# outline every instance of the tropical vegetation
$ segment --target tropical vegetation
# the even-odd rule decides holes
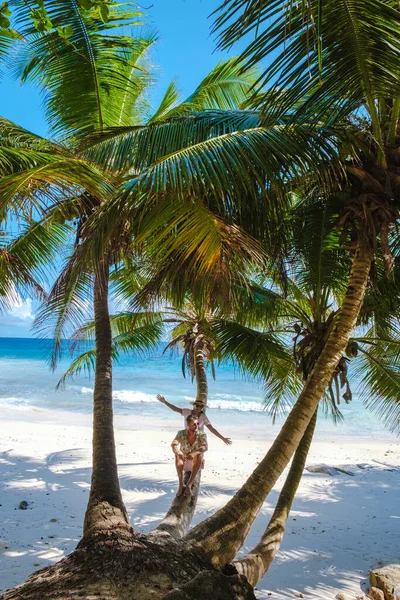
[[[149,105],[147,91],[154,81],[149,54],[157,36],[143,33],[143,14],[129,3],[100,0],[11,0],[0,7],[0,56],[12,56],[13,72],[23,81],[33,81],[42,89],[52,140],[43,139],[2,118],[0,126],[0,201],[4,223],[15,218],[24,225],[18,236],[2,250],[1,291],[5,306],[18,287],[34,289],[44,300],[35,327],[53,338],[52,362],[55,367],[67,336],[75,345],[94,333],[95,345],[74,361],[66,376],[87,368],[95,369],[93,413],[93,472],[83,538],[74,552],[55,566],[32,576],[28,582],[6,593],[6,599],[39,597],[184,598],[187,591],[214,581],[229,598],[253,597],[251,589],[267,570],[277,550],[306,459],[321,401],[340,419],[339,400],[351,401],[351,373],[364,372],[364,393],[393,430],[399,427],[398,327],[398,130],[400,95],[398,71],[400,15],[395,1],[310,1],[307,6],[290,2],[285,10],[277,0],[226,0],[216,13],[215,27],[225,48],[250,32],[255,36],[241,56],[218,65],[183,102],[172,82],[155,112]],[[177,500],[161,526],[146,537],[132,530],[119,488],[112,410],[112,361],[128,349],[144,350],[159,340],[163,324],[158,305],[169,302],[180,321],[175,342],[184,342],[187,361],[202,394],[206,396],[205,360],[234,359],[245,371],[262,378],[271,410],[289,409],[289,415],[264,458],[227,505],[188,532],[194,506],[186,499]],[[248,555],[235,559],[263,502],[293,456],[293,460],[273,516],[260,542]],[[60,271],[56,257],[65,246],[69,255],[47,296],[36,282],[51,267]],[[124,301],[128,309],[109,318],[109,297]],[[196,309],[188,314],[185,304],[190,299]]]

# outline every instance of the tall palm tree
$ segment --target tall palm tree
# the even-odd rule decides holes
[[[287,412],[295,403],[299,388],[305,384],[320,354],[346,289],[346,265],[350,260],[349,252],[340,247],[338,233],[330,231],[330,222],[334,221],[334,208],[321,199],[313,199],[309,206],[297,205],[292,223],[295,253],[287,259],[288,271],[284,280],[278,276],[272,289],[254,286],[251,304],[238,316],[243,323],[224,321],[215,323],[216,349],[220,355],[234,358],[242,368],[265,381],[266,406],[274,417],[280,412]],[[326,407],[337,421],[342,420],[341,401],[345,404],[352,400],[352,388],[357,385],[359,395],[364,399],[366,406],[378,413],[393,432],[399,433],[400,395],[400,380],[396,362],[397,358],[398,330],[393,319],[397,313],[398,283],[387,277],[381,266],[378,289],[369,288],[362,310],[359,330],[351,339],[328,384],[323,398]],[[302,474],[315,427],[316,411],[294,455],[293,461],[267,529],[256,547],[245,556],[234,561],[236,567],[254,586],[268,569],[279,549],[292,503]],[[265,366],[263,347],[264,336],[275,336],[287,345],[293,360],[287,366],[281,380],[270,376]],[[387,293],[392,300],[390,306],[378,307]],[[250,500],[247,507],[250,513],[255,509]],[[253,490],[245,484],[250,498]]]
[[[76,322],[86,309],[86,300],[93,288],[93,305],[96,334],[96,368],[94,398],[93,469],[91,491],[85,519],[83,547],[96,533],[100,535],[110,530],[123,536],[131,535],[118,481],[112,418],[112,339],[108,310],[109,268],[131,251],[129,236],[120,235],[116,245],[106,240],[95,263],[84,255],[84,263],[80,262],[88,237],[87,221],[109,201],[125,170],[130,172],[135,166],[134,161],[120,167],[117,160],[124,148],[123,142],[115,159],[111,152],[104,157],[104,135],[107,140],[105,127],[130,128],[139,129],[142,137],[147,128],[153,128],[159,117],[172,111],[180,120],[191,111],[209,107],[234,108],[253,83],[253,75],[239,77],[231,62],[226,65],[219,65],[191,97],[176,108],[176,96],[171,86],[155,116],[146,123],[142,93],[148,78],[140,59],[153,41],[147,38],[127,38],[110,34],[111,28],[132,22],[132,16],[126,9],[127,5],[111,6],[105,23],[100,20],[94,6],[88,7],[75,3],[49,1],[42,6],[38,23],[27,13],[23,3],[15,2],[15,17],[24,37],[33,41],[21,50],[18,67],[23,79],[32,79],[44,87],[50,124],[56,134],[64,136],[63,145],[50,144],[44,140],[37,140],[39,145],[69,152],[101,178],[104,189],[76,178],[75,187],[57,185],[62,180],[53,164],[42,169],[33,155],[31,164],[22,165],[3,180],[3,204],[12,200],[14,205],[37,198],[48,226],[53,228],[60,220],[77,219],[75,250],[71,259],[56,282],[37,321],[37,326],[42,327],[46,318],[54,328],[55,343],[52,362],[57,360],[68,321]],[[207,224],[212,225],[210,249],[200,252],[205,262],[221,236],[224,249],[233,248],[239,257],[242,244],[251,255],[252,242],[245,243],[245,238],[237,228],[230,228],[235,234],[231,243],[227,236],[228,228],[221,219],[215,220],[210,213]],[[185,147],[192,128],[196,134],[197,124],[189,116],[183,124],[178,148]],[[168,151],[168,138],[162,137],[154,148],[156,156]],[[28,235],[36,245],[39,241],[40,230],[35,222]],[[149,156],[146,142],[141,150],[144,157],[140,159],[144,165],[155,157]],[[88,145],[86,138],[89,132],[101,140]],[[212,134],[202,132],[203,136],[215,136],[227,127],[223,124]],[[46,209],[45,202],[50,197],[54,203]],[[127,220],[119,219],[123,229]],[[205,215],[197,210],[194,216]]]
[[[277,115],[292,113],[292,121],[315,123],[317,128],[332,124],[332,118],[342,121],[353,134],[353,141],[359,145],[356,153],[344,144],[346,178],[339,183],[338,196],[343,202],[337,225],[342,232],[342,241],[352,247],[354,252],[346,291],[323,348],[295,405],[271,449],[242,490],[230,502],[223,513],[215,515],[195,529],[189,537],[191,541],[212,553],[235,538],[238,544],[247,530],[247,519],[244,515],[249,491],[252,495],[252,507],[255,512],[296,449],[345,351],[361,310],[377,245],[381,245],[385,262],[389,266],[392,261],[389,242],[389,232],[393,232],[398,218],[398,189],[393,158],[398,120],[397,99],[399,92],[398,64],[399,52],[399,15],[393,2],[383,3],[325,3],[319,30],[322,37],[322,72],[313,45],[309,43],[308,29],[302,17],[300,5],[294,5],[287,18],[277,7],[277,3],[261,2],[245,3],[233,0],[222,6],[228,20],[232,15],[231,9],[244,8],[244,16],[227,29],[226,42],[233,40],[237,33],[247,31],[275,14],[275,23],[259,35],[241,59],[257,57],[279,47],[285,31],[290,31],[289,46],[281,52],[266,73],[271,76],[279,74],[279,82],[269,91],[254,98],[254,104],[260,106],[262,111]],[[356,108],[367,109],[364,128],[350,126]],[[236,519],[240,525],[227,533],[227,524]],[[228,560],[238,547],[234,544],[232,550],[221,559]]]
[[[183,351],[182,364],[182,372],[185,377],[187,370],[196,382],[196,399],[206,403],[208,395],[207,363],[211,363],[212,371],[215,377],[213,358],[213,342],[208,325],[212,315],[196,307],[195,303],[187,301],[183,310],[167,309],[159,313],[149,312],[119,313],[110,317],[111,327],[113,334],[113,360],[118,360],[121,354],[146,349],[160,341],[164,323],[175,324],[171,333],[172,340],[164,349],[164,353],[170,349],[178,347]],[[182,538],[188,531],[196,506],[200,483],[201,470],[193,483],[192,494],[189,500],[183,495],[174,499],[168,512],[156,530],[167,532],[175,538]],[[83,371],[89,373],[94,370],[96,362],[96,348],[91,348],[76,357],[61,379],[59,384],[64,384],[67,379]],[[76,344],[93,340],[95,329],[95,321],[90,321],[75,332],[73,349],[76,349]],[[128,290],[132,294],[132,286],[128,285]],[[122,275],[117,272],[117,278]]]
[[[208,398],[208,385],[206,371],[207,363],[211,364],[213,376],[215,377],[215,373],[213,359],[213,345],[211,340],[207,334],[207,322],[209,318],[206,313],[202,315],[194,306],[188,303],[183,310],[177,310],[167,309],[166,314],[166,318],[169,323],[176,323],[171,333],[172,340],[166,347],[164,352],[171,348],[181,348],[183,352],[182,361],[182,372],[185,377],[188,370],[192,379],[196,381],[196,400],[206,403]]]
[[[13,4],[15,21],[29,42],[20,49],[15,68],[23,80],[33,80],[46,91],[46,104],[50,127],[80,160],[95,165],[116,189],[125,171],[134,168],[134,160],[122,167],[112,153],[104,154],[102,141],[90,145],[90,151],[85,151],[88,142],[83,143],[88,134],[102,138],[106,130],[150,127],[160,119],[175,115],[183,116],[205,108],[234,108],[244,98],[254,79],[252,72],[240,77],[231,62],[218,65],[189,98],[180,103],[175,84],[171,84],[155,114],[149,118],[145,91],[152,83],[152,77],[146,69],[146,53],[155,41],[155,36],[129,37],[113,33],[116,27],[136,25],[143,15],[130,10],[129,3],[107,4],[107,18],[98,13],[99,6],[76,3],[50,1],[42,5],[36,20],[21,1]],[[64,206],[74,204],[73,214],[77,219],[77,232],[73,256],[51,290],[49,298],[37,320],[37,327],[43,328],[46,318],[55,338],[53,365],[57,360],[68,319],[74,322],[84,311],[84,296],[90,294],[93,285],[93,306],[96,329],[96,370],[94,396],[93,470],[91,491],[84,529],[85,533],[106,527],[113,519],[101,519],[107,505],[111,515],[115,509],[117,523],[128,523],[118,481],[112,420],[112,339],[108,310],[109,272],[112,265],[118,264],[123,253],[132,251],[129,235],[119,232],[117,241],[105,243],[97,260],[93,263],[85,254],[83,266],[79,261],[88,238],[86,221],[112,197],[111,187],[106,195],[93,194],[82,178],[80,188],[67,190]],[[32,196],[29,190],[34,170],[25,168],[10,180],[4,180],[4,199]]]
[[[207,340],[206,356],[236,361],[244,371],[262,379],[266,389],[266,406],[273,416],[292,407],[301,388],[307,380],[321,352],[346,288],[347,266],[351,260],[348,251],[340,247],[339,234],[331,231],[331,225],[335,220],[335,203],[312,195],[307,205],[297,199],[292,212],[292,250],[285,263],[286,273],[279,271],[262,286],[250,282],[242,292],[240,307],[230,320],[221,317],[216,310],[201,314],[194,308],[168,313],[167,320],[178,321],[172,345],[184,343],[183,366],[189,353],[189,370],[195,372],[194,348],[197,340],[200,344],[200,373],[204,372],[204,341]],[[398,313],[399,288],[382,271],[377,290],[369,290],[362,311],[362,333],[351,339],[325,391],[325,405],[337,422],[343,418],[340,408],[342,396],[345,404],[352,400],[351,381],[357,378],[362,369],[362,383],[358,386],[360,395],[365,397],[368,405],[378,411],[392,430],[398,431],[400,400],[400,380],[396,367],[399,344],[398,332],[391,319]],[[254,586],[266,572],[279,549],[292,503],[299,484],[313,435],[316,419],[316,411],[296,452],[273,515],[259,544],[245,556],[234,561],[235,566]],[[184,536],[193,513],[173,505],[160,528],[177,537]],[[129,337],[136,316],[128,313],[111,317],[118,325],[118,334],[114,339],[116,349],[122,332]],[[376,314],[386,286],[390,286],[391,307]],[[252,502],[248,500],[246,517],[250,525],[254,514]],[[225,545],[220,552],[232,552]],[[200,377],[200,393],[204,391]],[[85,331],[93,330],[93,323]]]
[[[139,242],[146,243],[150,257],[163,258],[165,269],[182,265],[201,266],[211,280],[215,261],[206,261],[205,257],[218,256],[219,272],[225,273],[231,257],[236,260],[246,240],[246,253],[255,255],[255,248],[237,227],[247,223],[247,230],[266,241],[281,213],[285,198],[283,192],[307,174],[306,184],[311,185],[310,167],[315,167],[320,185],[329,178],[328,162],[335,156],[336,138],[323,123],[312,127],[306,118],[297,127],[275,110],[256,113],[206,114],[181,120],[181,116],[171,117],[168,123],[108,131],[115,121],[106,122],[101,100],[107,96],[107,83],[116,83],[122,71],[114,68],[108,79],[110,52],[103,51],[105,60],[99,70],[94,59],[101,48],[101,36],[96,34],[102,26],[98,14],[99,6],[89,3],[81,11],[76,3],[50,2],[45,4],[45,13],[33,24],[32,34],[41,33],[36,44],[37,57],[24,67],[24,74],[39,76],[39,67],[47,67],[46,51],[55,49],[46,80],[49,90],[49,108],[53,111],[55,127],[60,126],[67,99],[57,104],[57,94],[61,94],[60,64],[68,67],[67,87],[62,92],[71,90],[78,120],[76,127],[73,113],[69,112],[65,122],[65,131],[79,137],[87,135],[95,122],[98,136],[85,155],[99,165],[124,179],[121,192],[99,207],[87,196],[82,203],[85,222],[80,229],[80,241],[72,264],[59,282],[53,297],[65,295],[65,289],[75,299],[60,310],[59,332],[67,315],[78,315],[93,271],[96,275],[96,313],[107,329],[107,308],[104,298],[106,294],[110,240],[117,233],[123,237],[128,222],[136,225],[128,231]],[[343,354],[362,303],[372,257],[372,247],[360,236],[347,292],[321,353],[298,401],[271,450],[244,487],[227,506],[227,510],[197,527],[187,539],[198,548],[195,567],[192,546],[168,547],[169,561],[174,553],[175,563],[184,565],[183,581],[209,565],[209,556],[218,565],[234,556],[263,500],[296,449]],[[112,345],[110,332],[99,330],[99,342],[106,351],[98,358],[99,396],[110,398],[110,384]],[[89,99],[95,119],[85,109],[83,88],[71,79],[78,62],[78,54],[87,56],[85,77],[93,86]],[[93,253],[100,259],[100,267],[85,267],[80,260],[92,232],[87,223],[94,223],[98,237]],[[101,523],[121,523],[129,539],[123,508],[120,504],[116,513],[101,515]],[[28,193],[29,169],[21,176],[18,190]],[[170,577],[174,577],[160,549],[159,560]],[[71,24],[73,36],[85,29],[79,40],[69,35],[71,31],[57,28]],[[111,36],[109,47],[115,50],[119,42]],[[89,22],[92,27],[93,45],[87,35]],[[104,450],[111,458],[113,445],[105,445]],[[267,225],[262,217],[267,209],[271,218]],[[58,573],[67,572],[69,565],[61,565]],[[110,114],[116,115],[114,102],[110,102]],[[246,511],[251,491],[251,515]],[[179,127],[183,136],[176,142],[176,132]],[[100,574],[92,572],[91,585],[97,576],[100,582]],[[126,561],[120,560],[119,569],[127,567]],[[15,2],[23,15],[22,2]],[[49,26],[49,35],[39,30]],[[49,303],[49,313],[58,305]],[[146,553],[149,548],[143,548],[143,557],[150,558]],[[98,243],[101,236],[105,237],[106,244]],[[161,288],[165,279],[159,277],[158,283]],[[302,114],[314,116],[307,108]]]

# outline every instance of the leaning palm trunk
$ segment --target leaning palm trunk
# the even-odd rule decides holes
[[[183,495],[176,497],[173,501],[169,510],[161,522],[157,527],[155,532],[166,532],[176,539],[181,539],[187,534],[193,517],[197,501],[199,491],[201,475],[201,471],[200,470],[192,486],[192,494],[191,498],[187,498]],[[186,475],[184,483],[186,483],[190,475],[189,471]]]
[[[196,477],[192,487],[192,495],[189,500],[183,496],[174,499],[169,510],[155,531],[158,532],[166,532],[176,539],[183,538],[188,532],[195,510],[200,486],[201,474],[201,469]],[[195,342],[193,350],[193,369],[196,380],[196,400],[207,401],[208,393],[208,387],[202,334]],[[186,473],[186,481],[189,477],[189,473]]]
[[[249,553],[233,562],[237,570],[240,574],[245,575],[251,585],[255,586],[265,574],[268,570],[280,548],[293,501],[297,491],[304,470],[305,464],[314,433],[317,416],[316,410],[294,455],[290,469],[287,477],[278,499],[274,512],[264,533],[260,541]]]
[[[99,266],[96,274],[94,286],[94,308],[96,351],[96,364],[94,394],[93,421],[93,467],[90,494],[84,522],[84,538],[97,530],[113,528],[116,524],[121,524],[126,527],[129,521],[126,510],[122,499],[118,476],[113,424],[112,389],[112,340],[108,304],[109,264],[104,260]]]
[[[205,362],[203,338],[205,336],[201,336],[201,339],[195,343],[193,353],[194,371],[196,379],[197,392],[196,399],[205,403],[206,403],[208,396],[208,387]]]
[[[345,349],[358,317],[368,280],[373,254],[371,247],[364,240],[359,242],[354,258],[344,301],[333,323],[331,333],[301,394],[269,451],[242,487],[226,506],[194,528],[189,534],[186,539],[196,546],[203,549],[211,558],[215,566],[220,566],[234,559],[238,551],[242,546],[250,528],[268,494],[287,465],[299,444],[340,359]]]

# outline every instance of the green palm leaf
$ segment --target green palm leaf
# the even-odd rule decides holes
[[[60,197],[64,200],[66,192],[68,197],[85,189],[95,196],[101,198],[105,198],[109,196],[111,190],[107,176],[94,166],[76,157],[67,149],[59,144],[53,143],[30,132],[1,117],[0,122],[0,185],[0,207],[4,209],[13,207],[24,211],[26,206],[34,206],[41,211],[50,205],[60,202]]]
[[[75,359],[73,361],[67,370],[60,379],[57,384],[57,389],[65,387],[68,379],[73,377],[78,376],[82,373],[88,376],[95,371],[96,359],[96,349],[92,349],[82,353]]]
[[[387,427],[395,433],[400,434],[400,376],[398,359],[399,355],[399,341],[394,345],[380,343],[373,345],[359,345],[360,355],[356,360],[356,364],[354,368],[354,374],[360,381],[358,392],[365,405],[379,416]]]
[[[133,27],[142,23],[142,13],[132,10],[132,3],[127,1],[107,3],[108,17],[105,23],[94,10],[86,10],[80,3],[67,0],[44,0],[43,7],[48,25],[41,33],[37,32],[26,4],[35,10],[38,6],[30,0],[13,0],[13,12],[18,30],[29,40],[29,44],[22,47],[18,58],[15,62],[14,70],[21,79],[34,81],[45,90],[45,101],[49,123],[54,133],[76,134],[124,123],[126,116],[121,117],[121,109],[125,101],[128,113],[132,103],[138,96],[138,88],[134,77],[127,77],[127,73],[133,68],[140,79],[143,69],[135,64],[137,60],[149,46],[149,39],[114,34],[117,28]],[[61,35],[59,31],[68,28],[68,36]]]
[[[0,244],[0,310],[4,311],[9,309],[20,299],[19,296],[25,297],[28,291],[40,300],[44,300],[46,294],[43,288],[35,279],[18,256],[14,255],[4,246]]]
[[[61,250],[71,238],[73,230],[69,224],[57,222],[56,218],[59,211],[58,207],[54,210],[48,212],[47,216],[40,221],[30,223],[22,231],[19,237],[12,241],[9,246],[9,250],[25,267],[28,272],[32,273],[44,280],[59,266],[54,263],[59,261],[59,254]]]
[[[143,354],[156,345],[161,339],[163,331],[163,325],[161,319],[146,322],[140,326],[141,318],[141,314],[131,315],[126,314],[124,315],[115,315],[111,317],[111,323],[114,330],[120,331],[118,335],[113,335],[113,340],[112,359],[118,361],[122,353],[134,352],[136,354]],[[76,376],[83,372],[88,375],[95,370],[96,360],[96,349],[91,349],[79,355],[71,364],[58,383],[57,387],[65,386],[67,379]],[[94,324],[90,323],[75,333],[74,338],[82,340],[93,334]],[[129,327],[129,330],[124,330],[125,325]],[[76,349],[76,343],[72,348]]]
[[[296,374],[292,355],[283,338],[273,332],[257,331],[235,322],[224,320],[215,320],[209,325],[215,337],[215,349],[218,356],[223,360],[232,360],[239,365],[242,371],[262,381],[265,387],[265,398],[264,403],[266,408],[274,418],[280,413],[284,413],[295,401],[298,394],[304,384]]]
[[[84,155],[102,165],[115,171],[126,171],[130,169],[140,170],[169,155],[185,148],[229,132],[257,128],[264,122],[256,112],[237,110],[224,111],[220,110],[208,110],[180,117],[174,117],[165,122],[160,122],[151,120],[149,124],[112,128],[87,139],[83,145],[83,151]]]
[[[80,248],[78,245],[73,256],[68,262],[55,282],[46,300],[37,313],[34,324],[34,330],[43,337],[53,339],[50,361],[51,367],[55,368],[62,352],[62,340],[70,337],[76,329],[80,327],[89,317],[93,287],[93,268],[84,260],[80,262]]]
[[[166,119],[202,111],[206,109],[210,109],[233,110],[241,107],[247,99],[250,91],[254,83],[258,77],[258,71],[256,66],[246,70],[238,61],[234,56],[226,61],[220,61],[199,85],[193,93],[186,99],[178,105],[170,110],[165,116]]]
[[[318,118],[336,109],[342,114],[346,114],[365,103],[374,121],[375,115],[374,99],[381,97],[398,97],[400,93],[399,77],[400,29],[400,15],[397,4],[393,1],[363,0],[329,0],[324,2],[322,15],[319,0],[311,0],[307,5],[290,2],[287,11],[283,11],[280,3],[276,0],[252,0],[248,3],[241,0],[230,0],[221,7],[215,26],[221,33],[220,43],[224,48],[232,44],[245,34],[254,31],[256,36],[240,57],[247,67],[278,54],[264,71],[257,85],[273,82],[273,90],[256,99],[257,104],[267,101],[275,103],[278,112],[288,105],[292,107],[304,97],[309,96],[306,106],[308,116],[313,115]],[[318,14],[320,18],[318,30],[315,25]]]
[[[140,330],[152,332],[151,326],[155,325],[162,326],[162,314],[159,312],[147,312],[141,311],[139,312],[123,312],[110,316],[110,322],[113,338],[118,338],[125,335],[136,334],[139,341],[140,335]],[[95,325],[94,321],[88,321],[87,323],[75,331],[71,339],[77,343],[93,340],[95,335]],[[154,331],[158,330],[155,327]]]

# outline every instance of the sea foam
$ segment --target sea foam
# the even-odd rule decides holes
[[[113,390],[113,399],[119,401],[123,403],[157,403],[158,401],[155,395],[147,393],[141,391],[125,390]],[[94,391],[93,388],[83,387],[82,386],[81,391],[82,394],[93,394]]]
[[[240,396],[225,394],[217,394],[207,401],[209,408],[221,410],[231,410],[243,412],[265,412],[261,402],[249,401],[244,401]],[[155,395],[140,391],[128,390],[115,390],[113,393],[113,399],[124,403],[159,403]],[[81,387],[81,394],[93,394],[93,388]],[[193,397],[185,396],[187,402],[193,401]]]

